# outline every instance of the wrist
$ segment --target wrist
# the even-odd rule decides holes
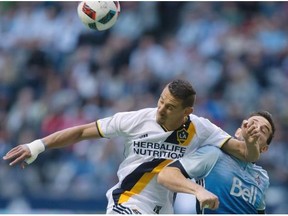
[[[44,150],[45,152],[45,145],[41,139],[38,139],[28,144],[27,145],[31,153],[31,155],[33,155],[37,154],[37,155],[43,152]]]
[[[29,148],[31,155],[31,156],[24,161],[28,164],[29,164],[33,162],[37,157],[38,155],[44,151],[45,151],[45,145],[41,139],[38,139],[34,141],[30,143],[29,143],[25,145]]]
[[[204,188],[201,186],[195,183],[194,186],[193,190],[195,191],[193,192],[196,197],[198,198],[198,195],[201,194],[201,190],[202,192]]]

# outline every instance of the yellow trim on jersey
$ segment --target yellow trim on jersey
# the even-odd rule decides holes
[[[196,133],[196,130],[194,124],[191,122],[189,125],[189,126],[187,130],[188,134],[188,138],[181,144],[179,145],[184,146],[188,146]]]
[[[132,196],[140,193],[146,187],[153,177],[157,174],[168,164],[173,160],[170,159],[166,159],[168,160],[165,160],[157,166],[149,173],[145,173],[134,186],[130,191],[126,191],[122,194],[121,195],[119,199],[118,204],[121,204],[128,201]]]
[[[96,127],[98,130],[100,136],[103,137],[104,137],[104,135],[100,127],[100,124],[98,119],[96,122]]]
[[[223,141],[224,142],[220,144],[220,148],[222,148],[222,147],[226,142],[232,138],[231,136],[229,137]]]

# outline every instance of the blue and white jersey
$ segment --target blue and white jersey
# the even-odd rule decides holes
[[[204,210],[204,214],[256,214],[260,211],[265,210],[265,193],[269,185],[269,178],[267,172],[261,167],[254,164],[241,161],[232,156],[226,154],[218,148],[211,146],[204,146],[197,150],[196,153],[187,155],[179,160],[182,166],[182,173],[188,177],[196,179],[196,182],[199,183],[209,191],[218,196],[220,203],[219,208],[213,211],[209,209]]]
[[[107,213],[121,213],[164,214],[173,214],[173,201],[174,193],[157,183],[157,174],[168,164],[173,160],[183,157],[186,153],[196,151],[199,147],[208,143],[212,143],[219,148],[231,137],[228,134],[212,123],[207,119],[190,114],[187,121],[180,127],[173,131],[168,131],[156,122],[156,116],[157,108],[148,108],[130,112],[122,112],[106,118],[98,120],[96,123],[97,128],[102,137],[109,138],[120,136],[124,138],[124,160],[120,165],[117,173],[119,182],[107,192],[108,204]]]

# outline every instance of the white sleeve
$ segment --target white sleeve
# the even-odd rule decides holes
[[[110,117],[105,118],[97,120],[96,125],[99,132],[102,137],[110,138],[118,136],[126,136],[130,128],[134,126],[136,119],[137,121],[137,113],[135,116],[135,111],[132,112],[120,112]]]
[[[220,128],[205,118],[196,116],[194,115],[190,115],[191,120],[196,126],[197,135],[198,135],[201,146],[208,145],[212,145],[221,148],[224,143],[229,139],[231,138],[231,136]]]
[[[184,155],[184,157],[179,160],[179,161],[190,178],[199,179],[206,177],[210,172],[216,163],[218,159],[221,152],[221,150],[215,146],[207,145],[200,148],[195,152]]]

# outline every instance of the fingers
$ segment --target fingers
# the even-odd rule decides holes
[[[205,205],[203,201],[202,206],[200,203],[200,208],[202,209],[207,208],[213,210],[217,210],[215,209],[219,208],[219,200],[217,199],[212,199],[214,200],[206,201],[205,200]]]
[[[11,162],[10,161],[9,165],[12,166],[25,160],[27,157],[25,154],[23,154],[19,156]]]
[[[12,149],[8,152],[6,154],[3,158],[5,160],[13,160],[8,164],[11,166],[12,166],[23,161],[31,156],[31,154],[28,148],[24,145],[20,145]],[[25,165],[22,166],[25,167]]]
[[[214,210],[218,208],[219,206],[219,201],[218,197],[214,194],[201,187],[195,194],[196,197],[199,202],[200,206],[201,209],[208,208]]]
[[[20,150],[20,146],[18,146],[14,148],[7,152],[5,156],[3,158],[4,160],[8,160],[12,158],[13,157],[15,156],[13,155],[17,155],[21,149]]]
[[[261,134],[261,132],[259,126],[252,120],[246,121],[248,120],[244,120],[242,123],[242,128],[241,126],[242,132],[242,136],[243,134],[244,139],[248,139],[251,142],[256,141],[257,139]]]
[[[208,208],[212,210],[214,210],[218,208],[219,206],[219,200],[217,196],[212,193],[211,193],[207,191],[205,194],[203,193],[200,201],[198,198],[200,205],[200,207],[201,209]]]

